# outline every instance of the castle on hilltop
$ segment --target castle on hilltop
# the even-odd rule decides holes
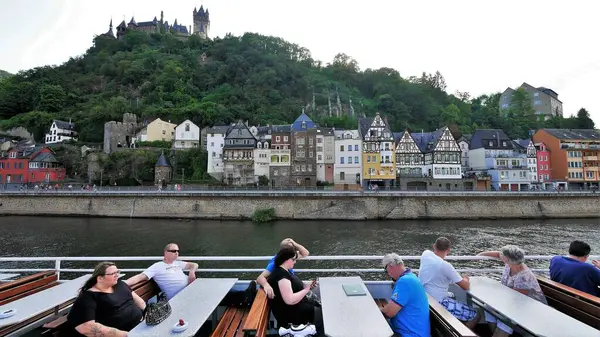
[[[127,25],[124,19],[116,28],[116,36],[113,31],[113,24],[111,19],[108,32],[100,35],[102,37],[115,39],[119,39],[123,37],[127,31],[132,30],[141,31],[151,33],[156,32],[154,33],[168,32],[178,36],[187,37],[193,35],[197,35],[204,39],[208,38],[210,27],[210,21],[208,8],[205,11],[202,5],[198,11],[195,7],[193,13],[193,31],[191,25],[187,27],[178,23],[177,18],[172,25],[168,21],[164,21],[164,14],[162,10],[159,21],[156,16],[152,21],[138,22],[137,23],[133,16]]]

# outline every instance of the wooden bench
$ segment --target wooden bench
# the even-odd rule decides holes
[[[538,275],[537,280],[547,300],[548,304],[557,310],[597,329],[600,329],[600,298],[559,283]]]
[[[429,295],[428,295],[430,317],[431,333],[432,337],[477,337],[478,335],[473,332],[449,312],[433,298]],[[378,306],[378,307],[383,308],[388,302],[386,299],[374,299]]]
[[[259,289],[250,309],[245,321],[243,325],[242,331],[244,332],[244,336],[249,337],[253,336],[260,337],[265,337],[268,328],[269,316],[270,313],[268,305],[267,297],[264,291]]]
[[[8,282],[0,284],[0,306],[24,297],[38,292],[52,287],[58,285],[58,275],[53,271],[46,271],[27,276]]]
[[[248,316],[250,309],[246,307],[229,306],[226,310],[220,320],[217,326],[211,335],[211,337],[244,337],[243,326]]]

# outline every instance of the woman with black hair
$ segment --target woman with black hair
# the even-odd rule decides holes
[[[101,262],[96,267],[90,279],[85,282],[67,318],[70,335],[81,336],[127,336],[127,332],[135,327],[142,319],[146,304],[125,282],[119,279],[120,272],[113,262]]]
[[[320,334],[322,334],[323,329],[321,308],[314,301],[310,301],[306,296],[311,290],[317,286],[316,280],[309,284],[304,284],[301,279],[294,274],[290,274],[288,271],[293,268],[297,258],[297,251],[292,247],[283,247],[277,254],[274,261],[276,267],[267,280],[269,284],[273,289],[274,295],[273,299],[269,299],[269,305],[280,327],[288,328],[290,324],[296,325],[309,323],[314,324]]]

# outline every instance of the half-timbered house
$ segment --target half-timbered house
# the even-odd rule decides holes
[[[387,122],[377,113],[374,118],[363,118],[359,119],[358,124],[360,135],[362,139],[362,165],[363,187],[367,188],[374,185],[389,187],[394,185],[396,176],[394,145],[394,137]]]

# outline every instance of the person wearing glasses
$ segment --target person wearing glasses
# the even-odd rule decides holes
[[[101,262],[96,267],[91,277],[84,284],[67,317],[66,331],[64,335],[77,336],[127,336],[127,332],[134,328],[142,319],[146,304],[125,282],[119,279],[120,272],[113,262]]]
[[[384,316],[389,319],[390,325],[396,336],[426,337],[430,337],[430,327],[429,304],[427,296],[424,288],[420,281],[410,268],[405,267],[403,261],[399,255],[395,253],[391,253],[384,256],[382,260],[382,265],[385,271],[395,282],[390,301],[381,310]]]
[[[275,262],[275,255],[269,262],[266,267],[264,271],[259,275],[256,281],[264,290],[268,298],[272,299],[274,295],[273,289],[267,281],[267,279],[277,266]],[[280,249],[287,247],[293,248],[296,252],[298,258],[304,258],[309,255],[309,251],[303,246],[299,244],[290,238],[285,238],[280,244]],[[291,269],[290,268],[289,273],[293,275],[295,270]]]
[[[298,256],[296,249],[289,245],[281,248],[274,258],[275,267],[268,277],[267,282],[273,290],[274,296],[268,299],[269,306],[280,328],[288,329],[291,325],[310,324],[314,324],[318,335],[323,335],[323,321],[321,308],[314,302],[307,298],[308,293],[317,286],[316,280],[306,284],[297,276],[289,271],[293,269]]]
[[[169,300],[191,283],[196,279],[196,271],[198,267],[198,263],[187,262],[178,260],[180,251],[178,245],[174,243],[170,243],[164,247],[164,256],[163,261],[157,262],[141,273],[126,280],[127,285],[131,286],[145,280],[153,279]],[[190,270],[187,276],[184,272],[185,269]]]

